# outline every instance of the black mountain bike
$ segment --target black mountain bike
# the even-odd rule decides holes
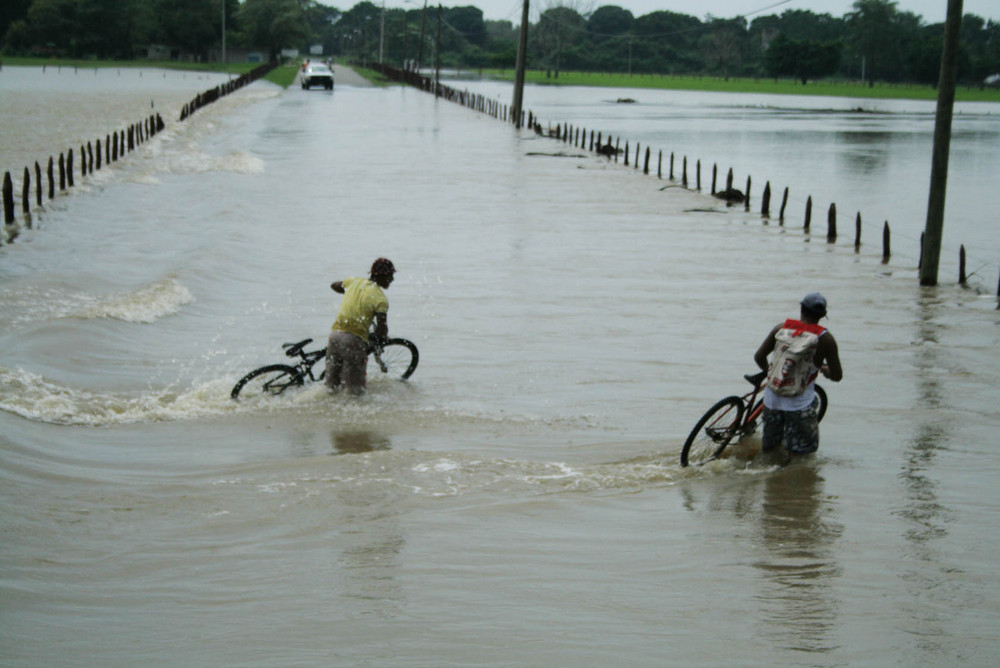
[[[309,351],[303,349],[314,340],[309,338],[295,343],[286,343],[282,345],[286,355],[292,358],[298,357],[299,361],[293,365],[275,364],[265,366],[252,371],[239,380],[231,391],[231,398],[237,399],[263,395],[278,396],[290,388],[303,386],[307,380],[314,382],[324,379],[325,367],[318,375],[313,372],[314,364],[325,359],[326,348]],[[380,340],[372,334],[369,338],[368,352],[374,359],[379,372],[390,378],[406,381],[414,372],[419,362],[419,354],[416,345],[408,340],[400,338],[389,338]]]
[[[761,394],[766,380],[766,372],[755,374],[748,374],[743,377],[755,388],[742,396],[733,395],[720,400],[705,413],[692,430],[682,448],[680,460],[681,466],[702,465],[719,458],[730,443],[753,433],[756,429],[757,421],[763,410]],[[827,397],[825,391],[820,385],[815,384],[815,392],[819,399],[818,420],[822,421],[827,409]]]

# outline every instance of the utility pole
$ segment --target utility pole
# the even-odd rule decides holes
[[[928,205],[920,270],[920,286],[936,286],[942,239],[952,120],[957,72],[957,58],[962,18],[963,0],[948,0],[938,91]]]
[[[385,1],[383,0],[382,4],[380,22],[380,30],[379,53],[379,64],[383,64],[384,44],[385,22]]]
[[[522,16],[517,54],[515,84],[512,111],[516,128],[520,129],[522,112],[523,92],[525,76],[529,8],[529,0],[523,0]]]
[[[222,62],[224,66],[226,62],[226,0],[222,0]]]
[[[424,4],[422,14],[420,36],[420,42],[418,50],[417,65],[418,74],[423,62],[423,54],[425,34],[426,18],[427,0],[424,0]]]
[[[443,17],[443,9],[441,4],[439,4],[438,11],[438,18],[437,33],[435,51],[435,96],[439,95],[440,83],[440,79],[441,61],[440,57],[441,47],[441,32]]]

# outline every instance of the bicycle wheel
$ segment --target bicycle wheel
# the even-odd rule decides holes
[[[827,396],[825,390],[819,385],[817,384],[813,386],[819,399],[819,404],[817,412],[817,421],[821,422],[826,412],[828,405]]]
[[[730,396],[721,400],[708,410],[691,431],[682,449],[680,461],[683,468],[689,465],[702,465],[717,458],[738,433],[744,408],[742,400],[736,396]]]
[[[397,338],[389,338],[380,348],[376,348],[373,353],[378,370],[390,378],[401,380],[406,380],[414,373],[419,361],[419,354],[416,345],[409,340]]]
[[[294,367],[278,364],[274,364],[257,369],[249,373],[237,382],[230,395],[233,399],[254,397],[264,395],[276,396],[281,394],[290,387],[303,385],[303,378]]]

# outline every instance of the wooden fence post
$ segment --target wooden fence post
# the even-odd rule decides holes
[[[761,213],[763,217],[768,218],[770,217],[770,208],[771,190],[769,181],[767,181],[762,196],[762,202]]]
[[[669,180],[674,181],[674,154],[672,151],[670,155],[669,176]]]
[[[69,187],[74,187],[73,166],[74,159],[73,148],[68,149],[66,165],[67,178],[67,182]]]
[[[861,244],[861,232],[862,226],[861,215],[859,211],[856,216],[855,225],[855,240],[854,245],[856,253],[860,250]]]
[[[23,171],[22,186],[22,211],[26,220],[30,218],[30,174],[28,169],[26,166]]]
[[[712,173],[711,190],[710,194],[714,196],[716,193],[717,171],[717,164],[713,163]]]
[[[657,178],[662,179],[662,168],[663,154],[661,149],[658,153],[658,155]]]
[[[15,220],[14,213],[13,186],[11,177],[9,172],[5,172],[2,187],[2,192],[4,216],[4,225],[12,225]]]
[[[699,158],[696,163],[696,189],[700,192],[702,188],[701,179],[701,164]]]
[[[59,172],[59,190],[64,191],[66,187],[65,162],[65,158],[63,153],[60,153],[59,158],[58,164]]]
[[[890,229],[887,219],[884,223],[883,232],[883,250],[882,263],[887,264],[891,256],[890,239]]]
[[[43,202],[42,195],[42,187],[41,168],[36,160],[34,164],[35,169],[36,181],[36,202],[37,206],[41,207]]]
[[[746,185],[745,200],[745,211],[748,212],[750,211],[750,205],[751,177],[752,176],[748,175]]]
[[[810,230],[812,207],[812,200],[810,194],[807,198],[805,213],[804,230],[808,231]]]
[[[837,235],[836,212],[836,207],[835,203],[831,203],[828,213],[828,220],[827,241],[831,243],[835,242]]]
[[[647,145],[644,158],[644,167],[643,171],[645,175],[649,175],[649,166],[651,154],[650,149]]]
[[[964,244],[960,246],[959,257],[959,285],[965,286],[967,281],[966,270],[966,253]]]
[[[728,197],[728,193],[732,190],[733,177],[733,173],[732,168],[729,168],[727,175],[725,192]]]
[[[688,184],[687,165],[687,158],[685,154],[682,163],[682,183],[683,187],[687,188]]]

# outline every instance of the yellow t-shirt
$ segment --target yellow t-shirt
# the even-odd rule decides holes
[[[369,329],[376,313],[388,313],[388,300],[380,287],[374,282],[365,278],[347,278],[342,281],[344,296],[337,318],[334,323],[332,330],[346,332],[357,336],[367,342]]]

